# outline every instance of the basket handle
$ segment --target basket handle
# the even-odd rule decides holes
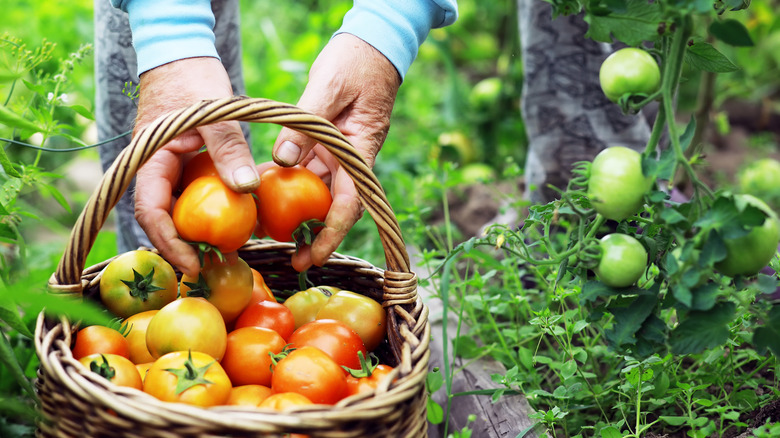
[[[225,121],[243,121],[261,123],[273,123],[296,130],[316,140],[332,153],[354,182],[361,202],[376,223],[384,250],[388,271],[400,274],[392,276],[408,281],[415,277],[410,271],[410,262],[397,220],[378,180],[354,147],[333,124],[320,117],[292,105],[266,99],[236,96],[224,99],[203,101],[161,117],[138,133],[106,172],[85,206],[72,230],[66,249],[49,283],[52,292],[80,295],[84,287],[81,283],[81,278],[88,254],[94,243],[98,232],[106,221],[110,211],[117,203],[130,184],[138,169],[160,148],[185,131],[204,125]]]

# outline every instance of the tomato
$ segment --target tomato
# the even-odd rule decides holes
[[[180,184],[181,189],[185,188],[197,178],[203,176],[219,176],[218,172],[211,157],[206,150],[200,152],[190,159],[185,165],[183,169]]]
[[[148,325],[152,318],[158,311],[156,310],[149,310],[131,316],[124,321],[129,330],[126,336],[130,351],[129,358],[133,363],[138,364],[152,362],[154,358],[149,351],[146,344],[146,333]]]
[[[266,398],[259,406],[261,408],[269,408],[278,411],[285,411],[298,406],[304,406],[311,405],[314,403],[304,395],[294,392],[285,392],[281,393],[275,393]]]
[[[291,310],[295,321],[295,327],[296,329],[309,322],[315,320],[317,314],[333,293],[327,289],[320,287],[313,287],[306,290],[296,292],[284,301],[283,305]]]
[[[108,327],[97,325],[93,325],[82,328],[77,332],[74,344],[72,350],[73,357],[78,360],[82,358],[96,353],[101,354],[113,354],[129,358],[130,354],[130,350],[128,342],[124,336],[118,331]]]
[[[264,327],[276,331],[283,339],[288,340],[295,329],[295,324],[292,312],[286,307],[280,303],[269,301],[262,301],[248,305],[236,320],[234,329],[246,327]]]
[[[153,364],[155,362],[146,362],[148,363],[135,364],[136,368],[140,375],[142,381],[142,383],[145,378],[147,374],[149,369]]]
[[[234,385],[246,385],[253,384],[271,386],[271,368],[272,362],[270,354],[279,354],[284,349],[286,342],[278,333],[271,329],[260,327],[243,327],[231,331],[227,337],[227,346],[221,363]]]
[[[238,386],[234,386],[231,390],[228,398],[225,403],[226,405],[257,407],[267,398],[272,395],[272,391],[270,387],[261,385],[242,385]]]
[[[774,201],[780,207],[780,161],[770,158],[763,158],[750,163],[739,172],[738,177],[738,181],[741,192],[745,194],[749,194],[765,201],[771,206]]]
[[[328,354],[337,364],[350,368],[360,368],[359,351],[365,357],[368,353],[359,335],[343,322],[330,319],[321,319],[309,322],[296,329],[290,337],[289,342],[292,348],[299,348],[305,346],[313,346]]]
[[[146,340],[149,351],[153,357],[158,358],[170,352],[191,350],[195,352],[203,352],[218,360],[225,354],[227,333],[224,321],[216,307],[203,298],[183,297],[163,307],[151,320],[147,328]]]
[[[310,220],[324,222],[332,202],[332,197],[328,187],[318,176],[306,168],[298,166],[292,167],[281,167],[277,166],[262,172],[260,186],[256,190],[257,202],[258,222],[265,234],[278,241],[288,242],[294,241],[293,232],[303,223]]]
[[[619,233],[614,233],[604,236],[599,243],[602,250],[601,258],[595,269],[596,274],[601,281],[608,286],[618,288],[631,286],[642,276],[647,266],[648,255],[646,249],[638,240],[631,236]]]
[[[317,314],[316,319],[334,319],[344,322],[360,336],[367,350],[372,351],[377,348],[385,337],[386,329],[386,313],[381,304],[368,297],[350,291],[342,290],[332,295]]]
[[[389,375],[393,372],[394,368],[388,365],[382,364],[378,364],[368,375],[361,377],[356,377],[351,375],[347,377],[348,389],[348,395],[354,395],[362,393],[375,391],[379,384],[383,382],[386,378]]]
[[[220,178],[215,176],[204,176],[196,179],[186,187],[174,204],[172,218],[177,231],[183,240],[191,242],[205,243],[217,248],[223,253],[227,253],[235,251],[248,241],[254,230],[257,218],[257,212],[252,194],[234,192],[222,182]]]
[[[614,102],[618,101],[623,94],[638,94],[651,95],[660,89],[661,79],[659,66],[653,57],[647,52],[638,48],[627,47],[616,51],[606,58],[600,67],[599,78],[602,89],[607,98]]]
[[[232,323],[249,303],[253,292],[253,275],[250,267],[243,259],[237,258],[234,262],[222,261],[213,256],[207,256],[197,278],[193,278],[186,275],[182,276],[180,291],[182,297],[202,297],[206,299],[218,309],[226,323]]]
[[[125,253],[112,260],[105,268],[101,274],[99,285],[100,294],[102,302],[109,311],[120,318],[126,318],[134,314],[149,310],[159,309],[168,303],[176,299],[178,288],[176,273],[171,265],[159,255],[150,251],[142,250],[133,250]]]
[[[257,270],[253,268],[250,268],[252,272],[253,276],[253,285],[252,296],[249,303],[255,303],[261,301],[272,301],[276,302],[276,299],[271,289],[267,285],[261,273]]]
[[[780,240],[780,223],[776,214],[761,200],[751,195],[743,194],[733,196],[738,210],[743,211],[748,205],[756,207],[766,214],[766,218],[760,226],[755,226],[746,234],[738,237],[724,238],[727,254],[725,258],[715,264],[715,268],[723,274],[731,277],[739,275],[751,276],[756,274],[771,261],[777,252],[778,244]]]
[[[652,187],[652,178],[642,175],[641,154],[631,149],[620,146],[605,148],[594,159],[591,165],[587,194],[594,209],[608,219],[619,221],[635,214],[642,206],[644,202],[644,195]]]
[[[221,365],[210,355],[196,351],[177,351],[168,353],[157,359],[149,370],[143,384],[144,391],[163,401],[185,403],[203,407],[222,405],[227,401],[232,387],[230,380]]]
[[[345,373],[341,367],[328,355],[315,347],[305,346],[294,350],[276,364],[272,376],[271,388],[275,393],[294,392],[304,395],[315,404],[334,404],[347,395],[347,386]]]
[[[116,385],[142,389],[142,379],[135,365],[128,358],[114,354],[93,354],[80,358],[79,362],[92,371],[107,379]]]

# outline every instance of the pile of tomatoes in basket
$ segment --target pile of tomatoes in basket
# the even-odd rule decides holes
[[[372,353],[384,339],[386,331],[386,314],[381,304],[367,296],[329,286],[321,286],[295,291],[280,304],[260,273],[233,252],[250,238],[254,231],[242,237],[227,235],[260,226],[249,212],[249,226],[243,220],[218,230],[209,226],[211,219],[199,212],[197,200],[212,195],[222,200],[245,196],[231,192],[226,195],[214,195],[226,188],[217,176],[202,175],[187,182],[185,169],[185,186],[174,207],[174,221],[182,238],[221,249],[205,252],[197,278],[184,275],[179,279],[172,265],[155,252],[144,250],[129,251],[111,260],[100,274],[100,298],[105,307],[121,321],[115,328],[96,325],[84,327],[77,332],[72,347],[73,356],[85,366],[117,385],[134,387],[165,401],[186,403],[204,407],[223,405],[243,405],[285,410],[295,406],[318,404],[332,405],[349,396],[375,390],[378,385],[388,385],[395,375],[392,367],[380,363]],[[208,232],[187,236],[176,219],[181,208],[185,218]],[[274,237],[276,223],[261,221],[266,233]],[[294,241],[292,227],[276,240]],[[250,194],[251,210],[262,211]]]

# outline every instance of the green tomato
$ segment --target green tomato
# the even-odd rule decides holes
[[[751,276],[756,274],[769,263],[776,253],[780,239],[780,225],[777,215],[761,200],[751,195],[744,194],[733,196],[740,210],[749,205],[755,206],[764,212],[767,217],[761,225],[753,228],[748,234],[735,238],[723,239],[728,253],[726,258],[715,264],[715,268],[724,275],[733,277],[738,275]]]
[[[296,292],[284,301],[283,305],[292,311],[296,329],[301,326],[307,323],[315,320],[317,314],[334,292],[326,287],[312,287],[308,289]]]
[[[591,167],[587,193],[593,208],[600,214],[608,219],[619,221],[633,215],[642,207],[645,195],[652,185],[652,178],[642,175],[641,154],[631,149],[620,146],[606,148],[594,158]]]
[[[770,158],[764,158],[753,162],[747,166],[739,173],[738,178],[739,187],[742,192],[748,194],[764,199],[780,199],[780,161]]]
[[[605,59],[600,68],[599,78],[602,89],[607,98],[616,103],[623,94],[641,94],[650,95],[658,90],[661,82],[660,69],[654,58],[648,53],[641,49],[628,47],[618,50]]]
[[[603,237],[600,242],[602,253],[601,259],[595,269],[596,275],[606,285],[611,287],[620,288],[631,286],[639,279],[646,270],[648,254],[645,248],[638,240],[631,236],[619,233],[613,233]]]
[[[125,318],[144,311],[160,309],[177,298],[178,290],[178,281],[174,269],[167,261],[157,254],[146,250],[135,250],[123,254],[112,260],[105,268],[101,274],[99,286],[101,299],[106,308],[117,317]]]

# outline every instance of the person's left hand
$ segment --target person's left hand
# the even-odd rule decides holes
[[[391,114],[401,79],[396,69],[388,59],[368,43],[350,34],[343,33],[335,36],[320,53],[310,69],[309,81],[297,105],[332,122],[356,148],[371,168],[388,132]],[[321,177],[331,188],[333,202],[325,222],[325,226],[319,233],[311,247],[303,247],[293,256],[292,265],[297,271],[303,271],[313,264],[321,266],[336,249],[362,214],[362,208],[353,182],[332,155],[314,140],[294,130],[283,128],[274,145],[274,161],[283,166],[291,166],[300,163]]]

